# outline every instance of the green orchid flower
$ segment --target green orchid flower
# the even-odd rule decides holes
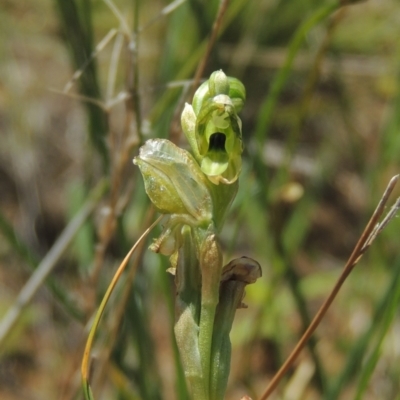
[[[237,180],[241,169],[241,154],[243,150],[242,137],[242,126],[241,121],[237,114],[243,106],[245,98],[245,90],[243,84],[235,78],[228,77],[221,71],[216,71],[211,75],[209,80],[203,83],[196,92],[193,99],[193,105],[186,104],[181,119],[184,132],[192,148],[193,154],[199,162],[202,171],[207,175],[209,180],[216,185],[220,183],[231,184]]]

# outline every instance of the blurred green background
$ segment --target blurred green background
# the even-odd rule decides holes
[[[193,78],[200,63],[206,61],[202,79],[218,68],[242,80],[247,89],[247,102],[241,114],[245,146],[244,163],[239,192],[221,237],[227,260],[244,255],[257,259],[263,267],[263,278],[248,288],[245,301],[250,308],[238,311],[232,333],[233,355],[228,399],[238,399],[245,394],[257,400],[333,286],[390,178],[400,172],[400,8],[395,0],[371,0],[344,7],[333,1],[234,0],[220,3],[226,6],[209,59],[204,56],[219,8],[219,1],[35,0],[19,1],[1,0],[0,9],[0,317],[17,304],[22,289],[47,254],[49,277],[38,285],[19,314],[17,322],[0,344],[0,399],[81,399],[80,364],[90,321],[119,263],[143,230],[156,218],[145,195],[141,176],[131,161],[143,140],[163,136],[186,147],[178,122],[184,102],[191,100]],[[400,399],[400,270],[399,219],[393,220],[352,273],[314,337],[275,394],[275,399]],[[97,399],[189,399],[173,336],[173,278],[167,273],[168,259],[149,253],[147,245],[140,249],[116,290],[102,320],[93,353],[93,374],[91,381]],[[85,218],[81,228],[73,230],[76,214]],[[59,237],[65,249],[56,252],[54,244]],[[70,245],[64,233],[71,228]]]

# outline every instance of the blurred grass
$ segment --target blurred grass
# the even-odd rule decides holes
[[[230,257],[248,255],[263,265],[263,281],[249,288],[246,299],[249,309],[239,312],[232,334],[234,352],[228,399],[238,399],[246,393],[257,399],[328,293],[390,177],[400,171],[400,46],[398,41],[400,10],[394,0],[371,0],[336,10],[339,4],[331,1],[284,2],[231,0],[203,78],[219,67],[243,80],[247,90],[247,102],[242,114],[246,149],[241,187],[221,239]],[[148,204],[139,175],[131,162],[141,141],[151,137],[169,137],[180,143],[179,114],[198,64],[202,61],[219,2],[188,0],[169,13],[160,14],[169,3],[118,0],[112,3],[126,20],[123,24],[104,1],[30,1],[22,3],[6,1],[0,5],[0,235],[0,310],[3,315],[29,277],[30,269],[46,254],[96,182],[105,177],[111,187],[91,221],[77,235],[75,244],[54,270],[50,279],[71,299],[88,322],[121,258],[145,227]],[[316,334],[313,345],[303,355],[277,393],[280,399],[297,371],[311,359],[318,379],[306,380],[296,399],[393,399],[399,389],[398,241],[399,219],[395,219],[354,271]],[[126,289],[122,283],[108,308],[98,336],[94,371],[108,371],[95,387],[98,398],[187,399],[188,395],[173,338],[173,279],[166,273],[167,261],[145,251],[137,255],[138,269],[127,304],[121,315],[116,311]],[[39,317],[27,319],[0,351],[0,398],[7,399],[79,398],[79,366],[86,329],[67,309],[68,303],[42,288],[34,300]],[[55,94],[48,88],[62,90],[79,68],[84,72],[67,95]],[[98,51],[96,46],[112,28],[121,33]],[[100,106],[76,99],[76,95],[98,100]],[[109,92],[118,100],[110,106]]]

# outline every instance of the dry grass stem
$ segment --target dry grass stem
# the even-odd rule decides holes
[[[329,308],[347,277],[358,262],[369,246],[376,237],[393,217],[400,207],[400,199],[399,197],[380,225],[378,222],[383,212],[387,202],[399,178],[399,174],[392,178],[387,187],[372,216],[362,234],[345,266],[343,271],[330,294],[319,310],[306,331],[301,338],[292,352],[270,382],[259,400],[266,400],[275,389],[281,380],[298,356],[316,329]]]

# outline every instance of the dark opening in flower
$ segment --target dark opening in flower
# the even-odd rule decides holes
[[[225,134],[220,132],[216,132],[210,136],[209,151],[226,151],[225,148],[226,135]]]
[[[227,152],[225,147],[226,143],[226,134],[221,132],[215,132],[210,135],[208,143],[208,150],[205,157],[202,161],[201,165],[201,169],[209,175],[214,176],[219,175],[224,173],[228,167],[229,161],[229,156]]]

